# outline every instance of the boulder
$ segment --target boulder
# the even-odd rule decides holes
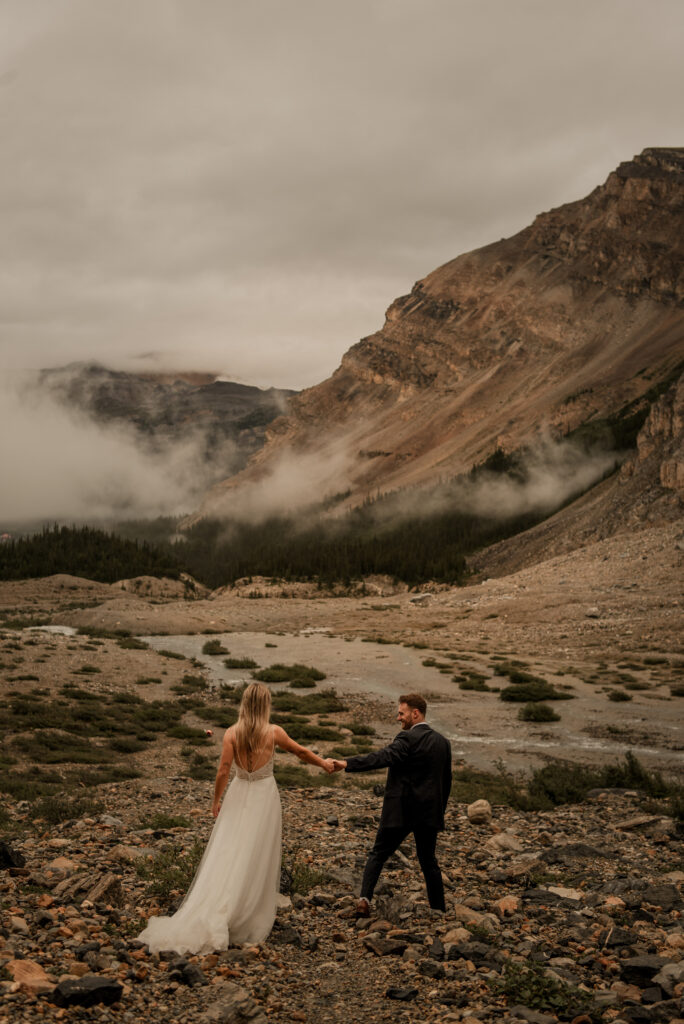
[[[469,821],[473,824],[481,824],[483,825],[491,823],[492,817],[492,809],[490,803],[485,799],[481,799],[475,801],[467,807],[467,814]]]
[[[111,978],[91,974],[78,978],[72,978],[63,980],[55,987],[50,995],[50,1001],[61,1007],[82,1006],[86,1007],[101,1004],[110,1005],[119,1001],[123,992],[123,986]]]
[[[653,976],[652,980],[655,984],[660,986],[667,995],[672,996],[675,994],[675,986],[684,983],[684,961],[676,963],[667,963],[658,973]]]
[[[103,875],[89,890],[87,894],[87,898],[92,904],[101,903],[106,903],[116,906],[123,906],[124,902],[124,895],[119,877],[109,872]]]
[[[654,977],[661,969],[667,965],[667,961],[662,957],[650,955],[629,958],[621,962],[620,978],[628,984],[633,984],[641,988],[646,988],[650,986]]]
[[[19,960],[12,960],[5,964],[6,969],[12,977],[13,981],[19,985],[20,989],[32,995],[43,995],[54,990],[55,982],[49,978],[42,966],[35,962],[25,959]]]
[[[0,869],[13,868],[23,868],[25,865],[25,859],[22,854],[4,841],[0,843]]]

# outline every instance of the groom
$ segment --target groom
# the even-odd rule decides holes
[[[356,909],[357,916],[366,917],[370,915],[370,902],[383,866],[410,832],[414,835],[417,855],[425,879],[430,908],[444,911],[445,907],[442,877],[435,855],[437,834],[444,829],[444,813],[451,786],[451,750],[449,741],[424,721],[427,706],[424,698],[417,694],[400,695],[397,718],[402,730],[391,743],[380,751],[334,761],[335,771],[362,772],[389,767],[379,828],[365,867],[361,889],[361,896]]]

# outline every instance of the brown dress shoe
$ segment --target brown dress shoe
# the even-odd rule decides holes
[[[355,913],[356,918],[366,918],[370,917],[370,903],[365,897],[361,897],[357,903]]]

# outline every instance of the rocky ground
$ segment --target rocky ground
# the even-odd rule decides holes
[[[0,585],[0,726],[4,735],[0,772],[5,791],[0,798],[0,1024],[25,1020],[228,1021],[423,1021],[572,1020],[654,1022],[684,1019],[681,835],[664,806],[627,791],[596,792],[585,803],[525,812],[495,803],[492,820],[470,821],[465,806],[479,795],[476,777],[467,796],[457,788],[440,846],[448,903],[444,917],[428,911],[411,843],[406,844],[384,875],[371,920],[359,922],[349,915],[379,812],[378,778],[320,786],[314,777],[288,775],[283,788],[285,903],[267,943],[204,957],[151,956],[135,939],[148,915],[176,904],[211,825],[209,806],[218,742],[234,706],[196,678],[210,669],[170,651],[154,650],[121,635],[262,632],[269,646],[284,642],[277,634],[327,630],[335,638],[376,641],[378,652],[412,649],[438,662],[452,652],[462,671],[498,656],[526,660],[534,672],[564,665],[578,698],[561,706],[582,704],[581,686],[625,689],[633,703],[601,704],[609,713],[587,725],[610,737],[621,708],[649,714],[650,738],[665,737],[679,713],[682,678],[681,530],[669,524],[646,531],[622,534],[501,579],[413,595],[380,579],[364,595],[329,598],[300,587],[284,594],[265,582],[209,595],[150,584],[119,587],[65,577]],[[322,752],[343,744],[380,744],[391,731],[389,698],[372,693],[342,692],[344,711],[294,709],[293,724],[316,730]],[[38,621],[91,629],[90,635],[69,636],[30,632]],[[680,744],[662,742],[652,766],[673,769]],[[458,692],[466,710],[481,700],[500,707],[496,693]],[[96,706],[99,725],[74,736],[68,721],[93,722]],[[369,739],[350,726],[375,722],[377,735]],[[293,694],[309,699],[330,682]],[[46,755],[45,736],[60,733]]]
[[[169,904],[151,893],[151,880],[140,877],[139,866],[170,850],[177,863],[210,833],[210,784],[179,777],[160,783],[111,784],[100,789],[106,812],[46,828],[20,803],[10,808],[10,839],[0,850],[3,865],[0,952],[4,975],[0,1021],[164,1019],[171,1022],[357,1021],[550,1021],[554,1020],[656,1022],[684,1019],[684,947],[681,842],[670,819],[640,811],[633,792],[598,792],[585,804],[542,813],[520,813],[502,807],[469,821],[465,806],[452,803],[439,849],[447,891],[447,913],[428,910],[412,845],[407,842],[384,873],[370,920],[350,916],[365,854],[373,835],[380,800],[372,791],[350,787],[283,791],[285,841],[283,887],[291,893],[265,943],[201,957],[179,958],[171,952],[153,956],[135,939],[147,915]],[[183,826],[155,827],[182,816]],[[170,889],[169,903],[177,902],[182,892]],[[95,990],[103,1001],[88,1007]]]

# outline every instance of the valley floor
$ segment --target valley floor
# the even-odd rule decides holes
[[[519,1019],[551,1021],[550,1010],[573,1006],[580,1017],[583,997],[553,986],[568,984],[589,991],[595,1020],[660,1021],[684,1017],[681,838],[665,812],[626,792],[599,793],[587,802],[535,813],[495,805],[492,823],[474,826],[464,812],[478,791],[455,793],[441,845],[449,908],[443,920],[427,911],[411,844],[388,870],[374,919],[359,926],[348,914],[381,803],[371,790],[339,782],[328,788],[281,759],[285,841],[284,862],[296,884],[271,936],[264,945],[181,964],[150,956],[133,941],[143,918],[181,890],[155,896],[139,868],[172,849],[181,860],[212,827],[208,809],[222,729],[235,711],[228,688],[251,674],[223,666],[227,651],[211,656],[201,650],[213,638],[235,658],[252,657],[259,666],[300,661],[325,671],[327,678],[309,690],[273,687],[294,699],[293,727],[307,728],[322,753],[351,744],[378,746],[394,733],[395,697],[412,683],[428,693],[434,722],[452,735],[457,760],[489,769],[498,755],[509,770],[527,770],[558,754],[583,763],[614,761],[628,748],[638,749],[639,760],[673,778],[681,773],[684,675],[681,529],[672,524],[615,537],[503,578],[412,594],[378,580],[375,594],[337,598],[317,596],[313,588],[259,583],[188,602],[153,589],[147,596],[67,576],[0,584],[0,645],[3,746],[0,862],[0,963],[4,965],[0,1021],[85,1020],[252,1021],[488,1021],[512,1019],[512,1007],[527,1000]],[[517,721],[518,704],[498,699],[515,667],[574,697],[551,702],[561,721],[542,725]],[[123,985],[113,1006],[59,1008],[51,1001],[57,981],[86,974]],[[83,707],[96,708],[115,731],[73,736],[58,715],[77,718]],[[30,630],[37,623],[88,630],[87,634]],[[332,685],[344,708],[315,704]],[[361,722],[375,727],[374,738],[358,732]],[[460,688],[479,679],[490,690]],[[652,981],[667,964],[671,980]],[[60,772],[69,783],[65,797],[60,794]],[[43,741],[53,733],[49,758]]]

